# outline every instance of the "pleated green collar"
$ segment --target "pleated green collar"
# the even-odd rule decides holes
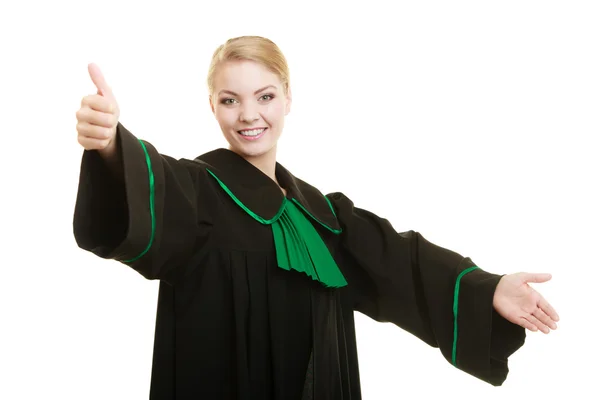
[[[276,176],[280,185],[287,190],[285,195],[274,181],[253,165],[237,154],[227,149],[218,149],[197,157],[195,161],[205,166],[206,170],[219,184],[232,200],[250,216],[260,223],[272,226],[278,263],[279,267],[288,270],[292,269],[304,273],[328,287],[341,287],[347,284],[316,228],[320,226],[334,234],[339,234],[342,230],[331,203],[319,190],[293,175],[279,163],[276,164]]]

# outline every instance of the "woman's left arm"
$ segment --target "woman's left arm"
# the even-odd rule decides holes
[[[508,375],[508,357],[524,344],[526,329],[532,315],[553,327],[542,312],[551,318],[558,317],[553,310],[526,282],[532,277],[539,280],[542,275],[500,275],[487,272],[480,268],[469,258],[429,242],[418,231],[397,232],[388,221],[368,211],[355,207],[351,200],[340,192],[327,195],[343,229],[336,253],[336,259],[347,281],[354,309],[380,322],[390,322],[411,333],[430,345],[439,348],[446,360],[456,367],[493,385],[500,386]]]

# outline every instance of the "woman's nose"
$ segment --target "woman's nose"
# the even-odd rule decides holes
[[[241,109],[240,116],[240,121],[243,122],[251,122],[255,121],[259,118],[257,110],[253,107],[247,106]]]

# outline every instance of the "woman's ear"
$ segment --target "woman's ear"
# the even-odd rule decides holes
[[[210,95],[207,97],[209,98],[209,102],[211,109],[211,110],[214,115],[215,111],[214,104],[213,105],[212,96]]]
[[[292,97],[292,93],[291,86],[289,86],[287,91],[286,100],[286,110],[285,115],[288,115],[291,109]]]

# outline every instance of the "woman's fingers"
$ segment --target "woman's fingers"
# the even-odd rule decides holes
[[[556,323],[552,320],[552,318],[541,309],[540,308],[536,308],[533,313],[533,316],[543,324],[549,328],[552,329],[556,329],[557,327]]]
[[[544,324],[537,318],[534,315],[530,314],[525,314],[524,317],[529,323],[533,325],[538,329],[535,329],[541,331],[546,334],[550,331],[548,327]]]
[[[538,303],[538,307],[554,321],[557,322],[559,321],[559,316],[558,314],[552,306],[541,296],[540,295],[540,299]]]

